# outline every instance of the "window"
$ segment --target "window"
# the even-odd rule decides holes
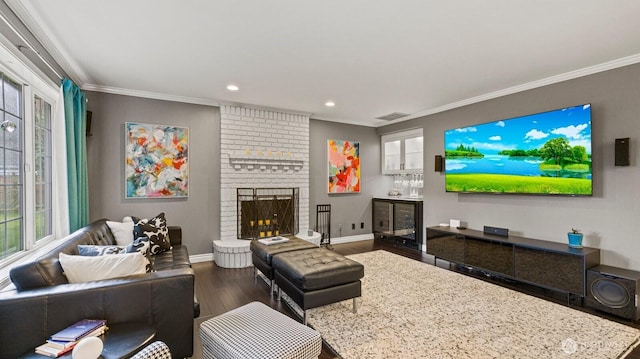
[[[1,188],[0,195],[0,260],[21,250],[23,246],[21,239],[23,235],[24,208],[23,203],[23,182],[22,163],[23,155],[22,134],[23,130],[22,105],[22,87],[8,79],[5,75],[1,73],[2,89],[1,123],[0,162],[0,184]]]
[[[51,140],[52,136],[51,127],[51,105],[36,95],[34,98],[34,152],[35,216],[35,240],[38,241],[43,239],[52,234],[52,155]]]
[[[0,72],[1,91],[0,102],[0,254],[0,262],[15,254],[33,247],[41,241],[52,237],[53,229],[52,221],[53,211],[52,191],[53,187],[52,164],[52,102],[39,93],[37,86],[24,86],[6,73]]]
[[[419,129],[386,135],[381,136],[382,148],[382,174],[423,173],[423,138],[422,129]]]

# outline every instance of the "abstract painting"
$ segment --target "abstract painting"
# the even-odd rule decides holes
[[[189,166],[188,160],[189,128],[183,127],[125,122],[125,157],[126,198],[165,198],[188,197],[188,188]]]
[[[360,165],[359,142],[340,140],[328,140],[328,166],[329,172],[328,193],[360,193],[361,174]]]

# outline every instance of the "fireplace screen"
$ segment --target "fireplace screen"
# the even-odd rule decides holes
[[[237,188],[237,203],[238,207],[237,211],[238,239],[254,239],[284,235],[295,235],[298,231],[298,214],[299,188]]]

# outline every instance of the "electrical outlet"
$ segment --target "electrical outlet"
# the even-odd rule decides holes
[[[352,223],[352,230],[355,230],[356,229],[355,224],[356,223]]]
[[[360,228],[363,229],[364,229],[364,222],[361,222],[360,224]]]

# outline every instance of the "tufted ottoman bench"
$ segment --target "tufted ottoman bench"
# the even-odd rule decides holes
[[[200,335],[202,343],[204,359],[260,359],[264,358],[283,359],[297,359],[318,358],[321,352],[322,342],[320,334],[316,331],[259,302],[252,302],[245,305],[203,322],[200,326]]]
[[[324,248],[314,248],[316,249],[299,250],[279,254],[273,257],[272,262],[275,273],[275,283],[278,287],[279,298],[282,290],[303,310],[303,323],[306,324],[306,310],[353,298],[353,311],[357,310],[356,298],[361,296],[361,284],[360,280],[364,275],[364,265]]]
[[[275,255],[282,253],[306,249],[318,248],[318,246],[310,242],[295,237],[291,237],[288,242],[266,245],[256,240],[252,240],[250,246],[252,260],[254,267],[254,276],[258,275],[257,274],[256,270],[260,270],[271,282],[271,289],[272,291],[276,289],[274,285],[274,271],[272,265],[272,260]]]

